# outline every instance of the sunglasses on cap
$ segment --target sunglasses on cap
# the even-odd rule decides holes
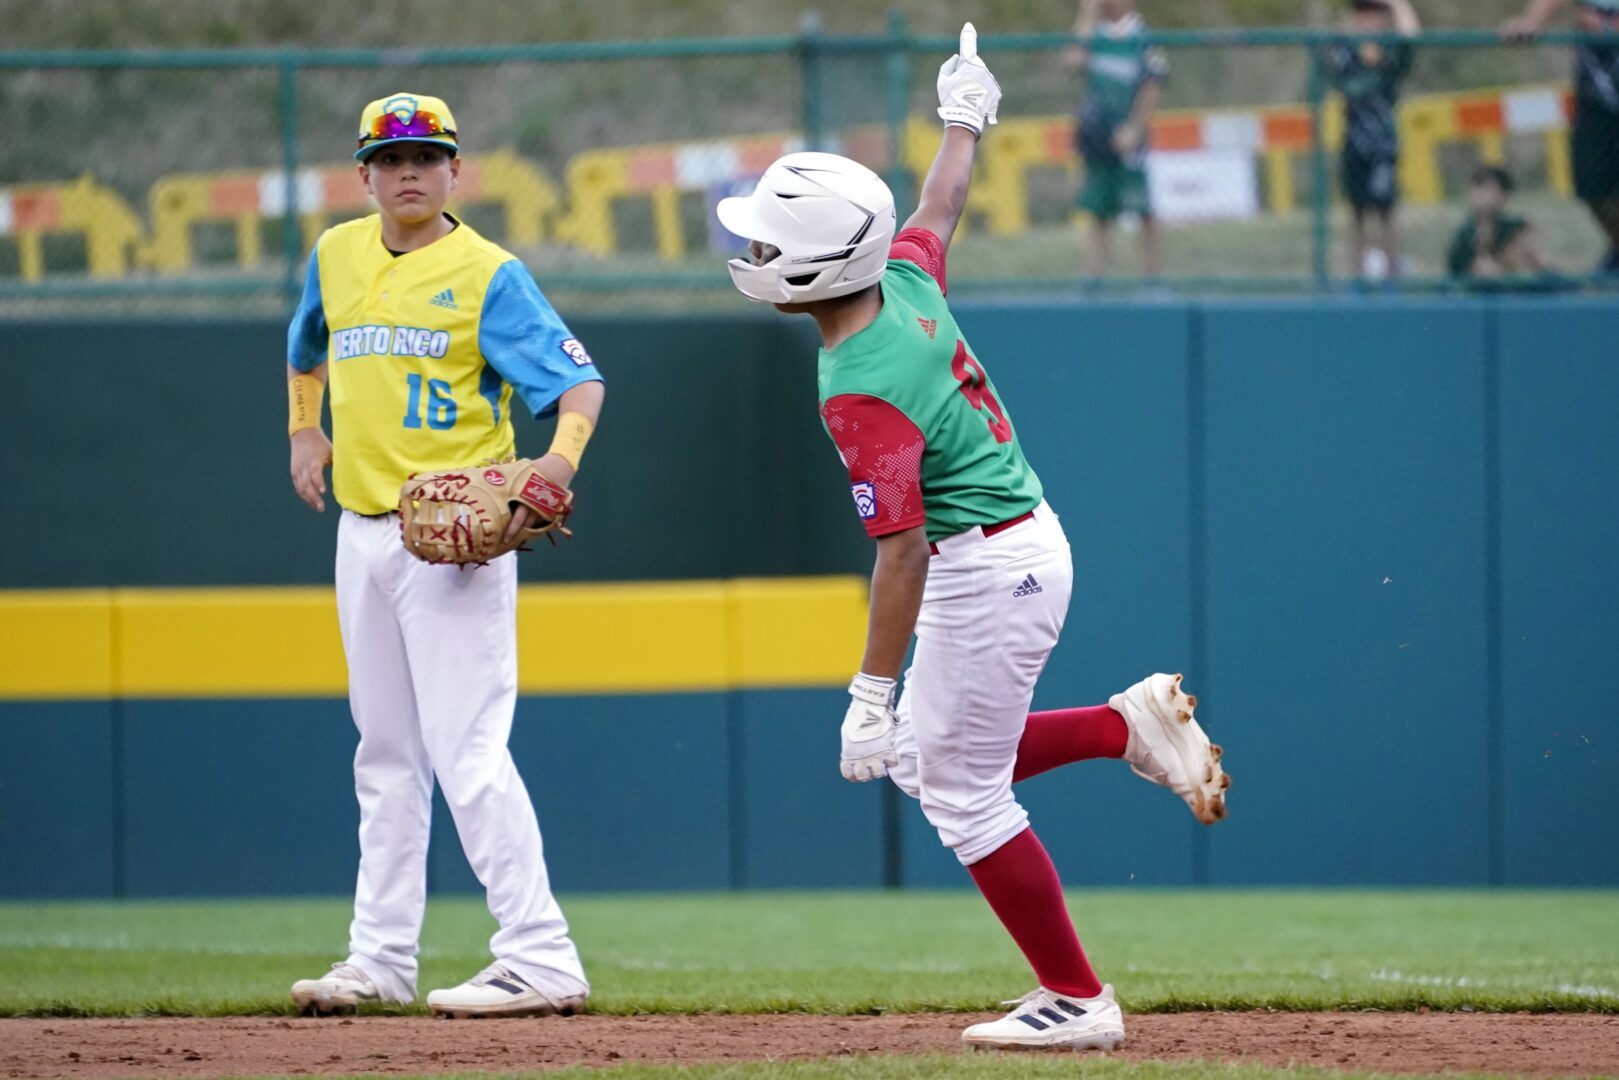
[[[457,136],[455,130],[445,126],[441,118],[432,112],[415,111],[408,121],[402,121],[393,112],[385,112],[372,121],[369,132],[360,136],[357,146],[362,149],[370,143],[398,139],[417,139],[435,136],[447,136],[453,139]]]

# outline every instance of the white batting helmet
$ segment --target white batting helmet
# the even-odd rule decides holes
[[[801,152],[785,155],[767,169],[751,196],[725,198],[717,206],[718,219],[730,233],[777,248],[780,253],[761,266],[739,258],[727,264],[735,285],[752,300],[776,303],[803,303],[851,294],[876,283],[882,276],[896,228],[895,202],[889,188],[874,172],[853,160],[829,153]]]

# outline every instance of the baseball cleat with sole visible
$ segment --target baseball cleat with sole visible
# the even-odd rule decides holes
[[[303,1016],[353,1016],[361,1003],[388,1001],[372,980],[356,966],[347,962],[339,962],[322,978],[300,980],[292,985],[291,996]]]
[[[1071,998],[1040,988],[1009,1004],[1015,1006],[1004,1018],[967,1027],[962,1034],[963,1043],[967,1048],[1018,1050],[1114,1050],[1122,1046],[1125,1040],[1122,1012],[1116,1002],[1112,986],[1107,984],[1096,998]]]
[[[1108,704],[1124,717],[1130,730],[1124,757],[1138,776],[1171,789],[1185,801],[1200,822],[1210,825],[1226,816],[1230,778],[1221,767],[1222,748],[1211,743],[1195,718],[1196,698],[1181,690],[1182,676],[1158,673],[1113,696]]]
[[[450,1019],[547,1016],[554,1015],[569,1016],[584,1010],[585,995],[572,995],[554,999],[532,986],[498,961],[459,986],[430,992],[426,1002],[435,1015]]]

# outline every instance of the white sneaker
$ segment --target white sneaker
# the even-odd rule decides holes
[[[571,1015],[584,1009],[585,995],[575,995],[554,999],[534,988],[508,968],[497,962],[487,967],[477,975],[457,987],[432,991],[426,999],[432,1013],[447,1018],[473,1018]]]
[[[348,962],[338,962],[323,978],[299,980],[291,987],[291,997],[304,1016],[345,1016],[355,1014],[360,1003],[389,1000],[363,971]]]
[[[966,1047],[1020,1050],[1050,1049],[1073,1050],[1115,1050],[1124,1044],[1123,1015],[1115,1000],[1112,985],[1106,985],[1099,996],[1089,999],[1069,998],[1040,987],[1015,1002],[1002,1003],[1016,1006],[1005,1018],[968,1027],[961,1035]]]
[[[1185,801],[1199,821],[1209,825],[1227,815],[1226,794],[1231,779],[1221,768],[1222,747],[1212,744],[1194,717],[1196,698],[1181,691],[1182,675],[1155,674],[1110,699],[1109,705],[1124,716],[1130,731],[1124,757],[1138,776],[1171,789]]]

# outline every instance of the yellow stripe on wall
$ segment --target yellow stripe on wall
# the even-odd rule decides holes
[[[519,688],[529,694],[726,691],[743,688],[843,685],[859,663],[867,606],[865,581],[855,576],[793,579],[528,586],[518,590]],[[331,588],[269,587],[18,591],[0,592],[0,700],[138,698],[343,696],[347,678]]]
[[[0,591],[0,698],[106,698],[114,695],[113,626],[114,612],[110,589],[63,591]]]
[[[280,697],[327,696],[345,693],[347,673],[336,615],[335,597],[331,588],[252,588],[116,590],[112,596],[120,629],[115,652],[119,688],[123,697]]]
[[[596,691],[714,690],[731,688],[726,653],[728,632],[723,582],[682,582],[648,584],[545,586],[523,587],[519,592],[518,652],[520,689],[526,693],[586,693]]]

